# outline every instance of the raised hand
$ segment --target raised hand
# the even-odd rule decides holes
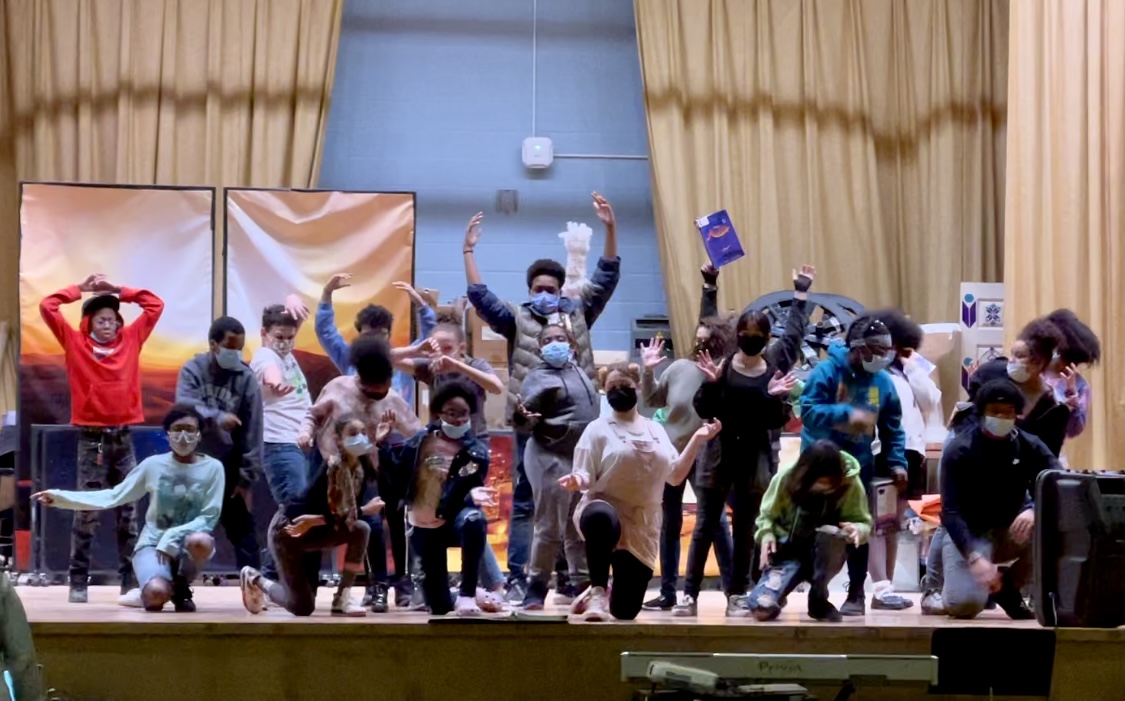
[[[483,213],[478,211],[470,220],[466,230],[463,245],[463,252],[472,252],[475,248],[481,238],[482,232],[481,224],[483,220]]]
[[[440,346],[436,340],[432,338],[427,338],[420,341],[411,348],[413,348],[415,357],[422,358],[432,358],[441,352]]]
[[[100,273],[92,274],[88,276],[81,282],[77,286],[81,292],[90,292],[94,291],[95,285],[99,282],[105,280],[105,275]]]
[[[793,282],[796,292],[803,295],[807,293],[812,286],[816,274],[815,267],[804,263],[799,270],[795,269],[792,271],[793,277]]]
[[[304,322],[309,317],[310,311],[308,307],[302,299],[297,294],[290,294],[285,298],[284,306],[287,313],[294,319],[299,322]]]
[[[383,442],[389,437],[397,424],[397,414],[392,410],[388,410],[383,413],[378,422],[374,438],[376,444]]]
[[[48,506],[52,506],[54,503],[54,497],[47,491],[41,491],[31,495],[31,500],[35,501]]]
[[[403,281],[396,281],[391,284],[395,289],[404,292],[410,297],[412,302],[415,306],[422,307],[428,306],[425,300],[411,284]]]
[[[709,421],[705,421],[700,428],[696,431],[694,435],[704,441],[710,441],[722,431],[722,423],[717,419]]]
[[[795,374],[791,372],[784,375],[778,370],[768,383],[767,390],[768,394],[775,397],[788,396],[796,385],[798,380]]]
[[[606,227],[615,227],[615,216],[611,206],[606,198],[597,192],[593,192],[592,195],[594,207],[598,217]]]
[[[663,353],[665,346],[665,340],[661,337],[654,337],[646,344],[642,344],[641,349],[641,358],[644,369],[651,370],[658,366],[663,361]]]
[[[1059,374],[1065,380],[1065,390],[1066,402],[1072,409],[1076,407],[1078,403],[1077,398],[1077,384],[1079,376],[1078,367],[1074,364],[1070,364]]]
[[[705,285],[711,286],[713,287],[717,285],[717,281],[719,274],[719,269],[712,264],[709,263],[701,266],[700,271]]]
[[[705,350],[700,353],[695,361],[696,365],[705,376],[705,382],[717,382],[721,377],[725,359],[721,359],[718,364],[715,364],[709,352]]]
[[[103,294],[108,293],[119,293],[121,288],[107,280],[104,275],[99,275],[92,285],[90,291]]]
[[[324,287],[323,292],[328,295],[329,295],[338,290],[351,286],[350,280],[352,276],[348,273],[337,273],[331,277]]]
[[[456,369],[454,361],[451,357],[445,355],[441,355],[430,360],[430,373],[434,375],[444,374],[452,372]]]

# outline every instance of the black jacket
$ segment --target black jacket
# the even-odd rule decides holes
[[[945,448],[941,460],[942,524],[961,553],[967,557],[995,532],[1007,530],[1021,512],[1033,506],[1030,486],[1038,474],[1045,469],[1061,469],[1056,458],[1040,439],[1018,428],[1006,439],[995,439],[984,435],[978,426],[955,435]]]
[[[485,484],[490,461],[488,445],[469,432],[461,440],[461,448],[451,462],[449,473],[443,487],[436,515],[447,521],[452,521],[463,508],[476,506],[470,496],[470,491]],[[441,433],[440,424],[435,422],[408,439],[405,443],[394,446],[379,445],[379,472],[393,487],[395,493],[404,495],[405,502],[409,504],[413,500],[417,471],[420,465],[421,448],[425,439],[432,434]]]

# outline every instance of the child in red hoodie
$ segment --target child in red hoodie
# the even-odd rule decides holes
[[[67,287],[45,298],[40,305],[41,316],[63,349],[71,394],[71,422],[79,431],[77,466],[77,488],[85,490],[107,489],[117,485],[136,464],[128,427],[144,422],[141,393],[139,357],[142,348],[161,316],[164,306],[162,300],[149,291],[117,286],[107,281],[104,275],[96,274],[88,277],[80,284]],[[91,547],[98,525],[98,511],[80,511],[74,513],[69,578],[71,603],[86,603]],[[122,596],[133,587],[132,553],[137,536],[137,525],[132,504],[116,509]],[[60,311],[61,304],[77,302],[86,291],[96,293],[82,305],[82,318],[78,329],[71,328]],[[126,326],[119,312],[121,301],[139,304],[143,312],[136,321]]]

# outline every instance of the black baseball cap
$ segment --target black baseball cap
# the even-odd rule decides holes
[[[90,316],[102,309],[112,309],[115,313],[119,313],[120,305],[120,300],[116,295],[110,294],[100,294],[89,298],[82,304],[82,317]]]

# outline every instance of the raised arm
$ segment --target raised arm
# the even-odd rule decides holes
[[[130,333],[135,335],[139,343],[143,344],[150,336],[162,315],[164,308],[164,302],[157,296],[148,290],[126,287],[119,287],[118,292],[121,302],[128,303],[134,303],[140,306],[142,310],[141,315],[124,329],[123,333]]]
[[[718,315],[717,285],[717,281],[719,274],[719,269],[709,263],[701,267],[701,273],[703,280],[703,284],[701,290],[699,321]]]
[[[676,366],[675,362],[665,370],[658,382],[654,374],[655,369],[663,360],[664,340],[658,337],[650,340],[650,342],[641,346],[642,373],[641,378],[641,392],[645,405],[653,409],[666,407],[669,378],[669,373],[678,372],[672,368]]]
[[[767,361],[783,372],[787,372],[801,361],[801,348],[809,322],[808,293],[815,277],[815,267],[808,265],[802,265],[801,270],[793,270],[794,300],[789,310],[783,335],[767,349]]]
[[[419,324],[419,333],[416,341],[428,338],[436,325],[436,314],[426,301],[411,284],[403,281],[392,282],[394,288],[407,294],[411,300],[412,308],[417,311]]]
[[[60,345],[65,350],[73,336],[79,332],[68,325],[60,310],[62,305],[79,301],[83,293],[93,291],[95,284],[105,280],[104,275],[98,274],[92,274],[80,283],[66,287],[44,298],[39,305],[41,317]]]
[[[51,498],[47,503],[52,506],[75,511],[94,511],[114,508],[137,501],[145,494],[146,486],[145,474],[151,468],[158,457],[150,457],[125,475],[125,479],[113,488],[93,491],[47,490],[43,493]]]
[[[334,291],[350,286],[350,274],[344,273],[339,273],[332,276],[323,289],[321,298],[317,307],[314,325],[316,334],[320,345],[339,372],[346,374],[350,366],[349,347],[337,328],[332,301]]]
[[[677,485],[683,482],[687,477],[695,463],[696,457],[700,448],[707,442],[713,439],[721,431],[721,423],[717,421],[705,423],[694,433],[686,446],[673,463],[671,474],[667,480],[669,484]]]

